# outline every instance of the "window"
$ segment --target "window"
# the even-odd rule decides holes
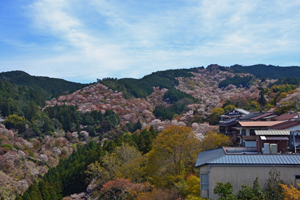
[[[201,186],[201,190],[209,190],[209,178],[208,174],[201,174],[200,176]]]
[[[297,185],[298,182],[300,185],[300,175],[295,175],[295,187],[299,187]]]

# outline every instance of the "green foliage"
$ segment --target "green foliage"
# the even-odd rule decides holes
[[[152,134],[154,133],[150,131],[147,131],[145,128],[144,131],[143,129],[139,135],[139,142],[137,144],[139,151],[140,151],[144,154],[145,154],[152,150],[152,145],[154,138],[155,140],[156,135]]]
[[[180,192],[182,196],[191,198],[194,197],[200,196],[200,192],[199,188],[200,184],[200,178],[195,175],[191,174],[185,179],[187,180],[183,180],[176,184],[176,186]]]
[[[13,150],[13,146],[9,144],[2,144],[1,147],[3,148],[7,147],[11,152]]]
[[[44,106],[45,104],[45,97],[46,97],[45,93],[37,91],[29,87],[21,86],[19,86],[15,84],[10,83],[7,81],[0,80],[0,109],[3,116],[8,116],[12,114],[23,115],[25,114],[25,118],[26,116],[29,112],[36,111],[38,105],[39,106]]]
[[[173,89],[175,85],[179,84],[178,80],[176,80],[176,77],[191,77],[194,75],[189,72],[197,71],[197,68],[190,69],[183,69],[173,70],[159,71],[143,77],[142,79],[135,79],[127,78],[118,80],[113,78],[108,78],[101,80],[97,80],[100,82],[114,90],[122,92],[126,98],[130,98],[134,97],[139,98],[145,98],[153,92],[153,87],[158,87],[162,88]]]
[[[218,134],[214,132],[209,132],[201,142],[201,149],[202,151],[206,151],[212,149],[220,148],[224,146],[231,146],[232,144],[232,140],[227,136],[220,133],[221,134]]]
[[[287,84],[292,85],[299,86],[300,82],[300,79],[298,78],[284,77],[286,78],[279,78],[274,84],[270,85],[269,86],[269,87],[275,85],[283,85]]]
[[[233,105],[228,105],[224,107],[224,113],[226,113],[230,111],[234,108],[236,107]]]
[[[238,87],[241,85],[244,87],[245,87],[249,86],[249,82],[253,80],[253,77],[251,76],[243,77],[237,76],[232,77],[234,78],[227,77],[226,80],[220,82],[218,87],[221,88],[226,87],[230,84],[234,85]]]
[[[214,108],[211,115],[209,116],[208,120],[211,125],[214,125],[219,123],[219,116],[225,113],[224,109],[222,108]]]
[[[161,187],[170,188],[175,186],[173,185],[186,177],[186,173],[194,171],[195,160],[198,150],[200,146],[200,143],[197,139],[196,140],[191,128],[186,127],[182,127],[171,125],[158,134],[158,135],[154,141],[152,150],[149,153],[149,157],[147,165],[147,172],[152,181],[156,186]]]
[[[168,119],[170,120],[177,114],[181,114],[187,105],[192,104],[195,102],[195,99],[193,99],[183,98],[173,104],[173,106],[166,108],[162,106],[156,106],[153,112],[153,113],[156,117],[161,119],[164,120]]]
[[[234,195],[233,194],[233,187],[231,183],[229,182],[225,183],[225,184],[217,182],[217,184],[214,189],[214,194],[216,194],[220,196],[219,199],[222,200],[234,200],[236,199]]]
[[[275,85],[271,87],[270,88],[271,91],[275,93],[280,92],[280,93],[283,92],[289,92],[296,89],[296,86],[287,84],[285,85]]]
[[[24,117],[21,117],[15,114],[11,115],[8,115],[10,116],[6,117],[3,123],[4,123],[7,129],[15,129],[20,130],[20,131],[24,129],[24,127],[23,122],[25,121]]]
[[[153,112],[153,113],[156,117],[161,119],[164,120],[168,119],[171,120],[176,113],[174,109],[172,108],[174,107],[166,108],[162,106],[156,106]]]
[[[23,194],[23,200],[33,196],[37,197],[36,199],[52,199],[56,200],[62,199],[63,196],[67,196],[71,194],[85,191],[88,185],[85,181],[86,177],[84,173],[88,165],[96,161],[100,161],[104,153],[101,146],[96,144],[92,141],[84,146],[79,146],[68,159],[61,160],[58,166],[54,168],[52,168],[47,172],[39,183],[35,183],[29,187],[29,189]]]
[[[174,88],[169,89],[164,95],[163,98],[165,100],[169,99],[167,100],[172,103],[177,102],[180,100],[185,99],[190,99],[194,102],[195,102],[198,100],[191,95],[181,91]]]
[[[236,199],[241,200],[252,200],[254,196],[253,191],[252,193],[252,188],[248,185],[249,186],[242,184],[241,188],[237,193],[236,195]]]
[[[299,78],[300,76],[300,68],[295,66],[285,67],[281,67],[270,65],[258,64],[256,65],[248,66],[234,65],[230,67],[234,72],[235,73],[249,73],[254,75],[255,76],[259,76],[257,75],[263,76],[274,79],[284,78],[286,77]]]
[[[264,188],[265,196],[266,194],[266,199],[271,200],[279,200],[284,199],[283,190],[281,186],[278,184],[285,184],[282,180],[280,176],[280,171],[273,167],[269,172],[269,176],[265,184]]]
[[[264,90],[261,90],[259,95],[258,102],[260,105],[264,106],[268,103],[267,102],[264,95],[265,95],[265,94]]]
[[[188,105],[197,102],[197,99],[196,99],[191,95],[180,91],[174,88],[172,88],[166,92],[163,98],[174,104],[170,107],[166,108],[162,106],[156,106],[153,112],[153,113],[156,117],[161,119],[164,120],[168,119],[171,120],[174,116],[176,114],[181,114],[184,109],[185,109],[186,105]]]
[[[252,191],[254,195],[253,199],[256,200],[263,200],[265,199],[265,195],[262,189],[261,190],[261,186],[260,186],[258,177],[256,177],[256,178],[253,182]]]
[[[251,111],[261,111],[262,110],[258,103],[254,101],[249,100],[247,104],[249,105],[244,109]]]
[[[253,185],[252,188],[249,186],[244,185],[244,184],[240,187],[243,187],[237,192],[236,197],[239,200],[263,200],[265,199],[265,195],[261,188],[259,183],[258,181],[258,177],[255,177],[257,178],[253,181]]]
[[[62,94],[67,91],[77,90],[85,86],[87,86],[87,84],[83,84],[66,81],[62,79],[53,78],[45,77],[32,76],[22,71],[11,71],[9,72],[4,72],[0,73],[0,80],[7,81],[11,83],[15,84],[19,86],[24,86],[30,88],[37,93],[42,93],[49,98],[50,98],[52,94],[56,96]]]
[[[85,125],[89,125],[87,130],[91,131],[91,136],[96,135],[96,131],[95,127],[99,133],[103,133],[107,132],[111,130],[120,123],[121,119],[116,113],[111,110],[107,110],[104,115],[99,111],[87,112],[83,114],[79,112],[75,106],[70,106],[65,105],[59,106],[48,107],[43,111],[52,119],[57,119],[59,123],[56,123],[58,127],[62,124],[62,127],[65,132],[70,131],[80,131],[80,127],[79,124]],[[91,125],[97,125],[94,127]],[[51,122],[48,120],[49,124]]]

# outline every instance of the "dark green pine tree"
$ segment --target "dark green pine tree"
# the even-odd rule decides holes
[[[267,102],[264,96],[265,94],[264,90],[261,90],[259,96],[258,103],[259,101],[260,105],[264,106],[268,103]]]
[[[138,120],[138,122],[134,125],[134,129],[137,130],[142,128],[142,126],[140,120]]]
[[[31,200],[38,200],[42,199],[42,196],[39,189],[38,184],[36,181],[29,187],[28,192],[29,196],[30,195]]]
[[[26,192],[23,196],[23,200],[32,200],[29,194],[29,193]]]
[[[39,188],[42,195],[43,200],[50,200],[52,199],[49,192],[48,187],[49,187],[48,183],[47,183],[43,180],[42,179],[39,183]]]
[[[23,200],[23,198],[22,197],[17,195],[15,199],[16,200]]]

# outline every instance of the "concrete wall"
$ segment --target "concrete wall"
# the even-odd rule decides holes
[[[213,199],[218,199],[218,195],[215,195],[213,192],[217,182],[225,183],[230,182],[233,186],[234,195],[240,189],[242,184],[248,185],[249,183],[252,187],[252,184],[256,177],[259,177],[259,181],[263,189],[265,183],[269,175],[269,171],[273,168],[266,166],[211,166],[209,178],[210,180],[209,193],[210,199],[215,200]],[[295,180],[295,175],[300,175],[300,166],[289,166],[281,167],[274,167],[281,172],[281,179],[288,184],[293,183],[294,186]],[[203,166],[203,171],[200,167],[200,173],[207,170],[207,166]],[[201,194],[205,194],[205,192],[201,192]]]

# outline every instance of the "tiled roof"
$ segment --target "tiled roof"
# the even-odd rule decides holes
[[[209,163],[210,164],[229,164],[236,165],[300,165],[300,155],[263,155],[259,154],[261,155],[227,155],[214,160]]]
[[[254,117],[258,116],[262,114],[261,112],[254,112],[256,113],[251,113],[247,115],[240,118],[240,120],[247,120]]]
[[[291,119],[299,115],[300,114],[283,114],[275,118],[276,121],[290,120]]]
[[[267,127],[275,125],[284,122],[282,121],[240,121],[239,124],[243,127]]]
[[[233,108],[239,112],[243,113],[244,114],[248,114],[251,113],[243,109],[235,108]]]
[[[282,135],[290,135],[290,131],[286,130],[256,130],[254,131],[256,135],[266,135],[264,136],[273,135],[277,135],[275,136]]]
[[[245,111],[247,110],[236,108],[234,108],[228,112],[227,112],[222,115],[226,116],[234,110],[239,112],[240,113],[245,114],[243,115],[247,115],[251,112]],[[233,115],[238,115],[236,114],[230,114]]]
[[[228,120],[220,124],[219,126],[226,126],[235,124],[239,123],[237,122],[237,118],[233,118],[233,119]]]
[[[209,162],[210,162],[215,159],[219,158],[225,155],[226,155],[226,154],[223,148],[219,148],[217,149],[209,150],[198,154],[198,156],[196,162],[195,167],[198,167],[208,163]]]
[[[265,117],[262,118],[265,119],[275,118],[279,116],[275,114],[274,115],[270,115]]]
[[[237,154],[226,154],[223,148],[219,148],[219,149],[210,150],[202,153],[199,153],[198,156],[195,167],[199,167],[207,164],[210,165],[266,165],[270,166],[283,165],[300,165],[300,155],[281,155],[283,154],[278,155],[274,155],[268,154],[270,155],[262,154],[251,155]]]
[[[265,117],[272,115],[274,115],[274,113],[272,112],[265,112],[267,113],[263,113],[260,115],[250,118],[250,120],[257,120],[262,118]]]
[[[282,130],[297,126],[299,126],[300,125],[300,121],[286,121],[278,124],[274,124],[274,125],[267,128],[271,129],[275,129]]]
[[[284,136],[279,137],[281,136],[273,137],[260,136],[261,140],[266,140],[271,141],[282,140],[287,141],[290,139],[287,137],[282,137]]]

